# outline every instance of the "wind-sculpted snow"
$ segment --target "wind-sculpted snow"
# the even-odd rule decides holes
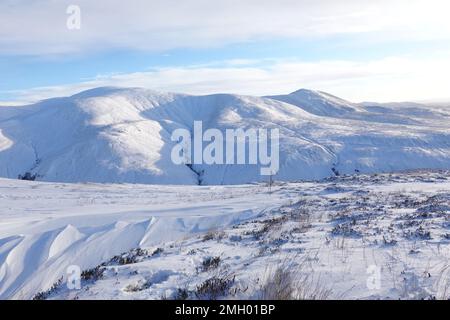
[[[311,282],[303,282],[303,298],[370,299],[448,299],[450,284],[449,270],[450,244],[450,171],[426,172],[422,171],[398,174],[357,175],[326,179],[322,182],[278,183],[269,188],[264,184],[232,186],[163,186],[120,184],[68,184],[0,179],[0,299],[155,299],[168,298],[209,299],[211,294],[203,284],[212,278],[229,280],[230,288],[214,298],[259,299],[265,280],[281,266],[289,264],[296,276],[307,277]],[[80,291],[67,287],[72,266],[77,266],[82,272]],[[368,282],[372,276],[378,277],[379,282]]]
[[[19,177],[44,181],[167,184],[236,184],[268,180],[260,174],[260,165],[211,165],[201,164],[190,166],[174,164],[170,157],[174,142],[170,140],[172,132],[178,128],[192,129],[194,121],[202,121],[205,130],[209,128],[225,129],[276,128],[280,130],[280,169],[275,176],[275,180],[292,181],[300,179],[318,179],[344,173],[368,173],[423,168],[448,168],[450,164],[449,112],[418,104],[404,105],[354,104],[322,92],[301,90],[285,96],[257,97],[222,94],[199,96],[157,92],[141,89],[97,88],[69,97],[46,100],[33,105],[21,107],[0,107],[0,176],[15,179]]]
[[[0,179],[0,298],[29,299],[40,290],[51,287],[66,271],[69,266],[77,264],[82,270],[91,268],[115,255],[136,247],[149,247],[195,234],[201,234],[216,228],[234,224],[256,217],[266,209],[274,207],[282,201],[282,196],[267,197],[267,188],[257,185],[251,186],[205,187],[129,185],[71,184],[57,184]]]

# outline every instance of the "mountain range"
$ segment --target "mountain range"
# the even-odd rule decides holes
[[[237,184],[266,181],[268,176],[261,176],[259,165],[176,165],[171,160],[171,151],[175,143],[171,139],[171,133],[178,128],[192,130],[194,121],[202,121],[205,130],[209,128],[225,129],[278,128],[280,132],[280,169],[273,179],[281,181],[314,180],[344,174],[385,172],[420,169],[450,169],[450,109],[415,103],[352,103],[324,92],[302,89],[286,95],[258,97],[229,94],[217,94],[198,96],[184,94],[159,92],[141,88],[102,87],[82,92],[69,97],[55,98],[19,107],[0,107],[0,177],[59,182],[141,183],[146,184],[199,184],[206,185]]]

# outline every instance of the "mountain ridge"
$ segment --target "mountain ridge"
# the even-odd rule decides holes
[[[23,107],[0,109],[0,177],[17,178],[26,174],[39,180],[58,182],[97,182],[161,184],[236,184],[265,181],[267,177],[259,176],[259,165],[176,165],[169,159],[172,147],[171,134],[177,128],[192,130],[193,121],[202,121],[205,128],[225,129],[276,128],[280,130],[280,170],[274,178],[283,181],[320,179],[340,174],[385,172],[414,169],[443,169],[450,167],[450,136],[446,129],[450,123],[450,114],[415,104],[410,108],[385,105],[372,106],[352,103],[324,92],[302,89],[287,95],[262,97],[227,94],[193,95],[162,92],[141,88],[100,87],[78,93],[69,97],[51,99]]]

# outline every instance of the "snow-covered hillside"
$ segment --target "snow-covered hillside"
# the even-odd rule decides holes
[[[277,100],[301,107],[301,108],[310,113],[321,116],[343,117],[362,111],[358,106],[349,102],[324,92],[301,89],[299,90],[287,95],[269,96],[267,97]]]
[[[184,165],[175,165],[170,158],[172,147],[171,134],[176,127],[192,130],[194,120],[203,121],[204,129],[215,128],[222,130],[229,128],[280,128],[280,169],[274,179],[284,181],[294,181],[300,179],[318,179],[341,173],[368,173],[423,168],[450,168],[450,111],[415,104],[408,108],[404,106],[357,105],[322,92],[301,90],[285,96],[257,97],[222,94],[199,96],[157,92],[141,89],[97,88],[69,97],[52,99],[24,107],[0,107],[0,176],[14,179],[27,174],[37,180],[60,182],[114,182],[160,184],[237,184],[267,180],[256,165],[195,165],[191,168]]]
[[[0,179],[0,299],[148,299],[275,298],[270,281],[276,273],[301,292],[288,291],[283,298],[291,298],[378,299],[450,299],[450,176],[448,172],[414,172],[406,174],[362,175],[340,177],[314,183],[278,183],[270,189],[264,184],[233,186],[160,186],[120,184],[68,184]],[[83,270],[81,290],[69,290],[66,285],[68,267],[78,265]],[[371,276],[379,277],[373,283],[369,281]]]

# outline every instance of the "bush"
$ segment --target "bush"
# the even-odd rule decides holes
[[[355,229],[354,226],[356,225],[356,221],[351,221],[353,222],[342,223],[335,226],[331,232],[334,236],[354,237],[360,237],[362,236],[360,232]]]
[[[136,248],[131,250],[130,251],[114,257],[110,260],[109,264],[113,264],[124,265],[133,264],[139,262],[139,258],[148,255],[147,251],[140,248]]]
[[[198,286],[196,288],[195,294],[197,298],[201,299],[205,299],[214,300],[220,297],[228,295],[235,281],[235,276],[229,275],[222,276],[217,276],[210,278],[206,280]]]
[[[200,271],[204,272],[212,270],[218,268],[221,262],[221,258],[218,256],[214,257],[207,257],[202,263],[201,268],[200,266]]]
[[[203,240],[203,241],[218,240],[218,241],[222,240],[226,236],[225,232],[216,230],[210,230],[204,235]]]
[[[182,288],[178,288],[174,298],[174,300],[187,300],[189,297],[190,293],[186,288],[180,289]]]
[[[431,232],[426,230],[421,226],[420,227],[413,231],[405,231],[403,234],[404,237],[408,239],[428,240],[430,240],[432,239],[431,234]]]
[[[263,224],[262,228],[258,230],[254,230],[250,232],[246,232],[245,234],[249,234],[251,235],[257,240],[261,239],[262,237],[267,235],[271,230],[274,230],[280,227],[283,223],[287,221],[289,217],[287,215],[283,215],[283,216],[272,218],[265,220],[261,221],[262,225]]]
[[[81,279],[86,281],[91,280],[95,281],[103,278],[103,276],[105,269],[101,266],[97,266],[97,267],[90,269],[82,271],[81,275]]]
[[[145,290],[151,287],[151,282],[146,280],[139,280],[137,283],[133,284],[129,284],[124,290],[124,291],[129,292],[137,292]]]
[[[61,285],[63,281],[63,277],[60,277],[57,282],[55,282],[49,290],[45,291],[38,292],[35,296],[33,296],[32,300],[44,300],[48,299],[51,295],[57,291]]]

